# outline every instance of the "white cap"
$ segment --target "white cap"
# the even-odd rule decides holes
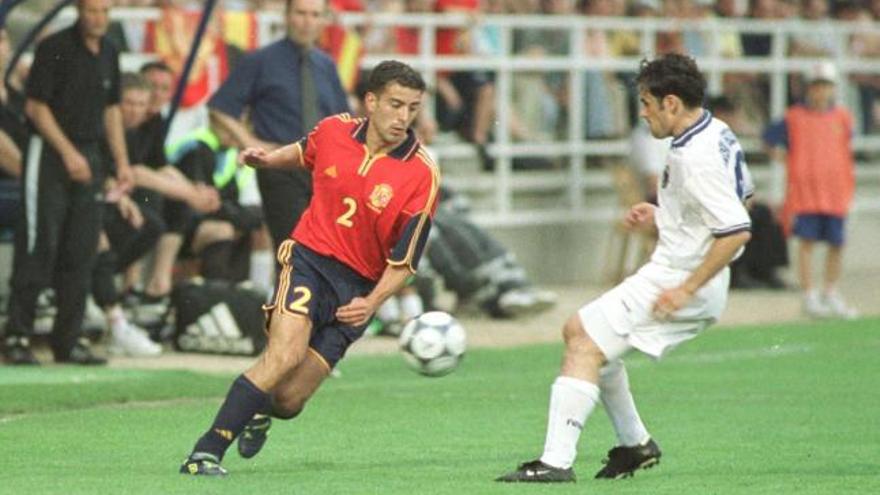
[[[830,61],[824,61],[815,65],[814,65],[808,70],[806,75],[808,82],[816,82],[821,81],[833,83],[836,83],[838,78],[838,73],[834,64]]]

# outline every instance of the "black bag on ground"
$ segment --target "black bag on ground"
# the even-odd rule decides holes
[[[219,280],[207,280],[196,278],[176,285],[172,291],[171,304],[174,315],[174,326],[173,345],[178,351],[239,355],[256,355],[263,349],[266,343],[262,305],[266,298],[261,291]]]

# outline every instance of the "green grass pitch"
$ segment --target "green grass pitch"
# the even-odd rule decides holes
[[[0,366],[0,494],[84,493],[143,494],[455,494],[532,493],[661,494],[801,494],[880,493],[880,395],[876,386],[880,372],[880,320],[712,329],[657,364],[638,355],[627,360],[635,396],[645,422],[665,452],[660,466],[624,481],[600,481],[591,479],[615,438],[601,407],[593,414],[582,436],[576,468],[580,481],[574,486],[499,485],[492,478],[538,455],[543,444],[549,386],[558,370],[560,344],[509,349],[473,350],[454,374],[438,379],[421,377],[406,369],[400,356],[353,357],[341,363],[342,378],[331,379],[295,422],[276,422],[264,452],[250,461],[241,460],[232,448],[223,464],[232,472],[227,479],[192,479],[176,472],[196,437],[208,426],[233,375],[213,375],[188,372],[68,368],[22,369]]]

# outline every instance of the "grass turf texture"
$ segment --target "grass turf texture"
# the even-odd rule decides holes
[[[344,377],[330,380],[297,421],[276,423],[264,452],[248,462],[239,458],[232,447],[224,463],[232,475],[226,479],[192,479],[175,472],[196,438],[209,424],[233,375],[212,375],[183,372],[69,368],[24,369],[0,367],[0,493],[167,493],[476,494],[488,493],[709,494],[719,493],[774,494],[880,493],[880,464],[877,460],[879,395],[875,389],[880,351],[879,319],[850,322],[713,329],[657,364],[636,355],[628,360],[631,382],[643,417],[665,453],[660,466],[623,481],[592,480],[606,450],[614,444],[613,433],[600,406],[586,425],[576,466],[581,482],[568,486],[501,485],[491,479],[538,455],[543,444],[549,386],[558,369],[560,345],[543,345],[516,349],[472,351],[458,371],[440,379],[423,378],[406,369],[400,356],[352,357],[340,366]]]

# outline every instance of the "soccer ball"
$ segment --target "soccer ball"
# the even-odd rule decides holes
[[[466,337],[464,329],[454,317],[447,313],[439,311],[434,311],[423,314],[407,323],[400,335],[399,340],[401,350],[406,361],[415,371],[427,376],[441,376],[449,373],[457,367],[463,356],[466,346]]]

